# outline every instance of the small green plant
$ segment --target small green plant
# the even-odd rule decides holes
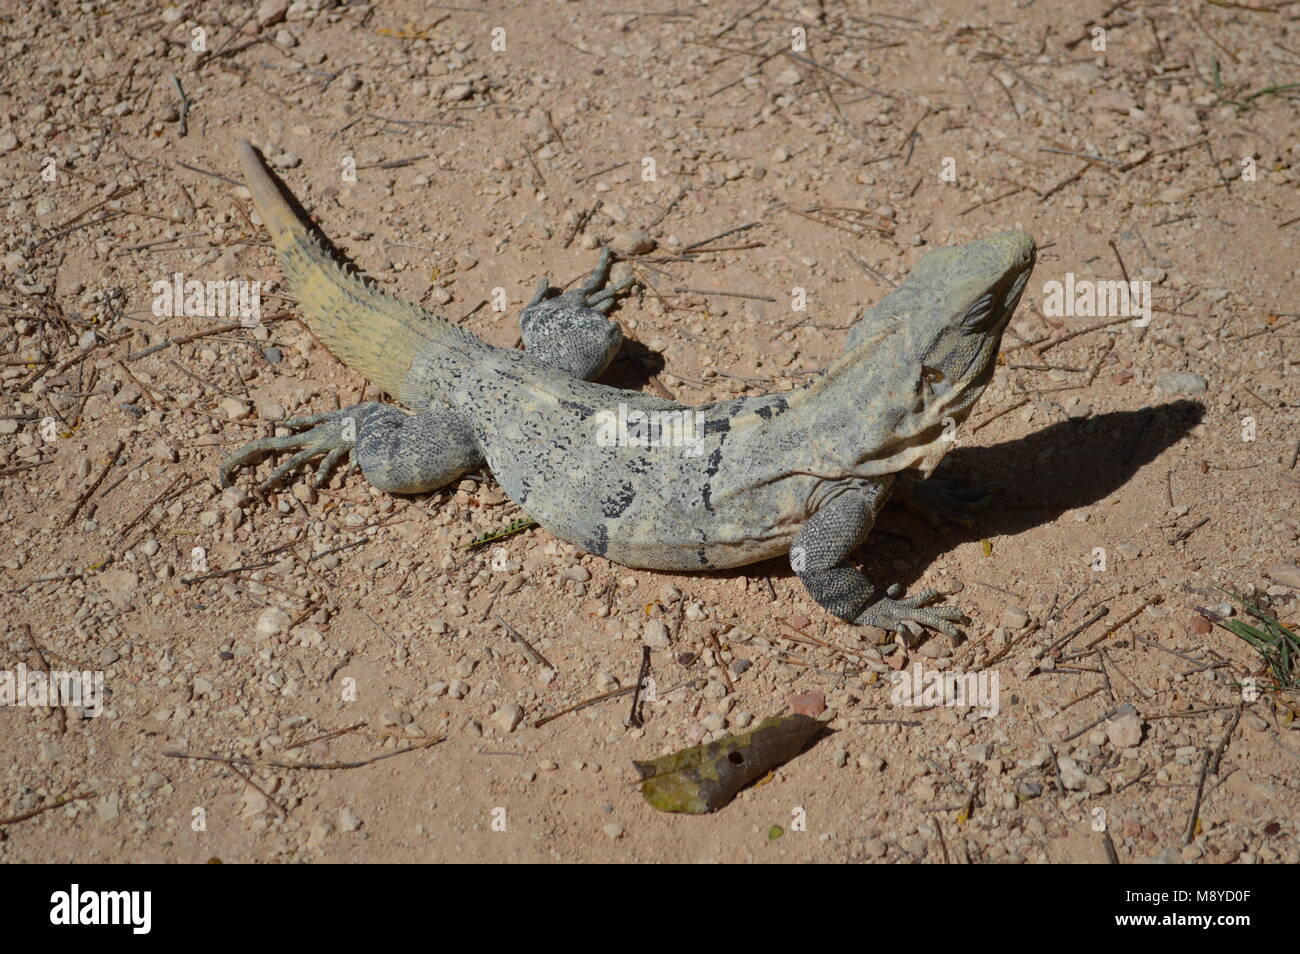
[[[500,530],[490,531],[464,544],[464,548],[473,549],[508,537],[528,529],[538,526],[537,522],[529,518],[525,518],[513,522]]]
[[[1239,100],[1221,96],[1220,101],[1237,106],[1243,110],[1249,109],[1254,100],[1265,95],[1277,95],[1289,99],[1291,91],[1300,90],[1300,83],[1290,83],[1266,87]],[[1216,85],[1219,79],[1216,71]]]
[[[1300,638],[1277,619],[1256,604],[1235,592],[1218,588],[1222,592],[1243,607],[1249,615],[1263,624],[1263,629],[1240,619],[1228,619],[1202,607],[1196,607],[1199,614],[1211,622],[1250,644],[1265,661],[1275,680],[1274,690],[1285,692],[1300,692],[1300,677],[1297,673],[1297,663],[1300,659]]]

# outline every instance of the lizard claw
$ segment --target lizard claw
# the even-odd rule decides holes
[[[355,407],[286,420],[281,425],[301,432],[281,437],[270,437],[250,442],[223,461],[219,467],[222,486],[231,486],[234,472],[269,454],[290,450],[299,451],[279,466],[257,488],[263,492],[311,459],[324,455],[324,460],[316,469],[313,485],[319,488],[326,481],[337,463],[352,450],[363,414],[364,404]]]
[[[902,589],[897,583],[887,589],[886,595],[878,599],[863,611],[855,621],[859,625],[869,625],[893,632],[905,632],[904,620],[912,620],[937,630],[955,639],[960,634],[953,622],[965,617],[961,610],[952,606],[941,606],[926,608],[925,604],[932,602],[942,595],[935,589],[925,589],[913,596],[896,600]]]
[[[582,285],[559,294],[550,285],[547,277],[543,276],[534,295],[525,310],[532,308],[544,301],[553,301],[581,308],[589,308],[604,314],[612,308],[617,295],[635,283],[636,279],[630,275],[614,285],[608,285],[609,273],[614,257],[612,250],[605,245],[596,266]]]
[[[902,502],[907,509],[923,517],[934,526],[940,526],[943,520],[969,528],[974,524],[966,514],[974,513],[986,508],[992,500],[992,494],[981,489],[950,480],[931,478],[911,485],[910,493],[903,497]]]

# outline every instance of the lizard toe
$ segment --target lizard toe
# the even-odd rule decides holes
[[[924,606],[942,595],[935,589],[926,589],[910,597],[899,599],[895,598],[902,589],[896,584],[887,589],[886,595],[867,608],[855,622],[859,624],[871,625],[893,632],[905,632],[904,621],[913,621],[955,638],[959,636],[959,631],[953,623],[964,618],[964,614],[959,608],[952,606],[942,606],[928,607]]]

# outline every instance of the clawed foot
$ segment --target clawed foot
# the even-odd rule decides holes
[[[907,509],[922,516],[934,526],[941,526],[943,520],[969,528],[974,524],[966,514],[974,513],[986,508],[992,500],[992,495],[982,489],[951,480],[931,478],[911,484],[909,494],[903,496],[901,501]]]
[[[608,247],[604,247],[597,265],[586,281],[580,286],[561,293],[550,287],[548,278],[543,276],[533,297],[526,307],[525,311],[545,301],[566,304],[580,308],[589,308],[605,315],[612,307],[618,294],[636,282],[631,275],[615,285],[606,287],[614,254]]]
[[[308,428],[289,436],[265,438],[251,442],[224,460],[219,468],[223,486],[231,486],[234,472],[266,455],[294,449],[299,452],[277,467],[268,478],[259,485],[259,491],[264,491],[313,458],[324,455],[324,459],[316,469],[313,485],[319,488],[327,480],[335,465],[351,451],[368,405],[359,405],[349,408],[287,420],[281,425],[293,429]]]
[[[935,589],[926,589],[911,597],[896,599],[902,588],[896,584],[887,589],[886,594],[868,607],[855,622],[860,625],[870,625],[892,632],[905,632],[904,620],[912,620],[937,630],[955,639],[960,634],[953,622],[965,617],[961,610],[952,606],[939,606],[925,609],[925,604],[932,602],[942,595]]]

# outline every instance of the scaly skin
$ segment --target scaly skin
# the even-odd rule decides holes
[[[800,391],[691,406],[582,380],[599,373],[618,345],[599,310],[613,300],[593,278],[567,310],[548,314],[528,308],[520,318],[528,351],[496,348],[420,309],[380,294],[338,269],[293,213],[250,145],[240,144],[244,175],[308,325],[332,352],[417,412],[411,416],[387,405],[364,405],[337,412],[303,435],[252,445],[257,453],[282,449],[311,450],[290,463],[352,449],[368,479],[382,489],[409,493],[439,487],[484,459],[505,492],[545,529],[585,550],[629,566],[666,570],[706,570],[741,566],[789,552],[792,567],[818,603],[844,620],[898,631],[911,619],[953,635],[961,612],[952,606],[926,607],[938,594],[928,590],[903,600],[894,586],[880,592],[849,559],[866,537],[901,473],[930,475],[992,376],[998,346],[1034,263],[1034,241],[1015,230],[926,255],[905,282],[858,320],[848,334],[848,350]],[[969,495],[942,491],[918,494],[918,502],[949,516],[980,504]],[[681,441],[638,439],[637,415],[657,415]],[[223,465],[223,477],[254,456],[241,451]],[[353,421],[354,439],[342,433],[342,422]]]

